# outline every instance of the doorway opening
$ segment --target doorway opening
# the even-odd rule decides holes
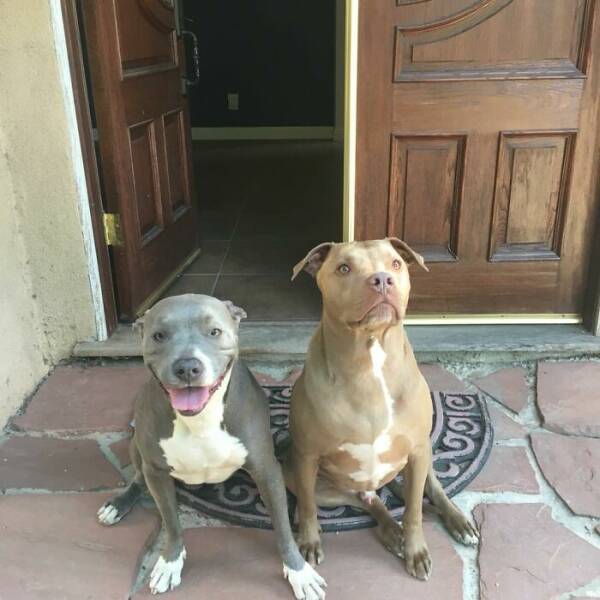
[[[320,317],[320,297],[314,282],[304,276],[291,283],[292,267],[317,243],[343,239],[345,1],[336,0],[302,3],[274,0],[248,4],[245,0],[181,0],[173,5],[178,14],[177,31],[172,32],[186,61],[181,73],[190,81],[184,92],[187,114],[185,135],[180,134],[180,146],[187,144],[192,184],[193,209],[197,211],[197,255],[186,253],[186,260],[174,259],[170,273],[148,289],[144,301],[127,299],[120,288],[127,286],[116,254],[132,251],[128,245],[111,251],[111,265],[120,322],[132,321],[149,301],[184,293],[202,293],[233,301],[247,311],[249,321],[313,321]],[[121,83],[124,97],[129,80],[150,78],[160,71],[160,38],[150,39],[151,28],[141,27],[132,33],[140,37],[126,43],[124,28],[135,22],[131,16],[139,8],[134,0],[115,2],[115,13],[122,29],[115,34],[121,45]],[[139,143],[140,151],[131,151],[135,210],[149,222],[139,239],[150,238],[159,201],[154,197],[152,184],[135,186],[138,173],[150,180],[162,177],[160,170],[140,164],[148,154],[151,161],[153,139],[162,135],[155,125],[146,138],[138,122],[126,123],[130,148]],[[92,57],[88,68],[88,88],[96,140],[102,141],[103,131],[98,102],[110,105],[111,99],[97,82],[93,57],[103,39],[89,33],[90,22],[101,23],[103,7],[90,19],[80,7],[84,55]],[[104,197],[115,189],[104,182],[103,190],[104,212],[115,212]],[[96,149],[99,160],[106,167],[108,151],[99,144]],[[140,193],[152,200],[152,209],[141,207]],[[150,24],[155,22],[168,2],[158,5]],[[166,156],[167,169],[171,169],[172,157]],[[133,58],[128,63],[124,56],[129,51]],[[166,178],[173,189],[170,170]],[[177,158],[186,161],[183,150]],[[140,261],[146,265],[158,258]],[[156,60],[156,70],[149,59]]]

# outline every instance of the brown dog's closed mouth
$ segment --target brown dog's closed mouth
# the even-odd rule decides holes
[[[397,318],[398,314],[398,311],[395,305],[390,302],[386,300],[384,300],[372,306],[368,309],[362,318],[359,322],[363,322],[366,318],[372,315],[377,312],[382,312],[385,310],[392,310],[394,314]]]

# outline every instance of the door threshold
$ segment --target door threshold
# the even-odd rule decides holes
[[[552,357],[600,356],[600,339],[584,329],[581,324],[533,324],[499,325],[431,325],[426,327],[407,325],[407,332],[418,359],[423,362],[433,362],[441,360],[452,360],[460,356],[460,360],[525,360]],[[242,324],[240,332],[241,356],[257,360],[302,360],[317,323],[310,321],[252,322]],[[121,324],[108,340],[101,342],[79,342],[72,353],[75,358],[125,358],[141,356],[141,343],[138,335],[129,325]]]
[[[419,325],[423,326],[438,325],[522,325],[545,324],[581,324],[584,318],[578,314],[560,314],[546,313],[542,314],[530,313],[464,314],[439,314],[421,314],[414,316],[408,316],[405,320],[406,325]]]

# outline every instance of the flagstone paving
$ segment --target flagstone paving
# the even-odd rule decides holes
[[[600,362],[574,361],[570,362],[543,362],[538,365],[538,392],[537,401],[544,425],[550,430],[560,433],[600,437]]]
[[[380,547],[371,529],[323,536],[326,559],[319,571],[328,579],[328,599],[365,600],[392,597],[456,600],[573,600],[577,598],[600,598],[600,384],[600,362],[566,361],[519,364],[422,365],[427,380],[434,391],[483,393],[496,431],[491,457],[478,477],[453,500],[479,523],[482,538],[476,548],[463,548],[447,535],[434,517],[426,516],[425,529],[434,564],[432,578],[426,584],[409,579],[399,560]],[[128,450],[133,399],[148,375],[139,361],[125,361],[58,367],[0,436],[0,530],[1,600],[49,598],[99,600],[148,597],[147,576],[160,547],[157,512],[147,501],[114,527],[104,527],[95,522],[96,509],[130,477]],[[181,510],[188,555],[181,588],[166,597],[261,600],[293,597],[282,576],[272,532],[230,527],[184,506]],[[256,372],[263,383],[292,382],[299,372],[265,365]]]
[[[25,431],[52,432],[74,434],[123,431],[129,429],[134,397],[148,376],[146,371],[141,364],[130,364],[126,366],[117,363],[104,366],[87,368],[80,366],[59,366],[36,393],[24,414],[16,417],[13,423],[15,428]]]
[[[140,507],[135,509],[129,517],[115,528],[101,527],[93,518],[98,508],[111,494],[83,493],[79,494],[33,494],[6,496],[0,502],[0,562],[2,575],[1,600],[40,599],[81,600],[85,599],[122,600],[128,597],[137,574],[137,568],[146,546],[159,523],[157,515]]]
[[[434,566],[432,574],[427,584],[409,576],[398,559],[383,548],[371,530],[350,531],[343,534],[323,534],[323,544],[326,557],[318,571],[328,582],[328,598],[336,599],[357,598],[378,600],[395,596],[412,600],[438,598],[458,598],[462,595],[463,579],[462,562],[447,535],[431,522],[426,522],[425,529]],[[168,597],[177,600],[194,597],[215,600],[230,600],[240,598],[247,600],[279,600],[293,597],[281,575],[281,565],[271,532],[249,529],[208,529],[187,530],[184,535],[188,557],[181,586]],[[139,599],[152,597],[145,586],[134,598]]]
[[[550,433],[534,433],[531,438],[534,452],[542,472],[550,484],[575,514],[600,518],[600,439],[567,436]]]
[[[539,493],[539,488],[533,468],[530,462],[525,448],[518,446],[494,446],[487,463],[482,471],[466,489],[488,493],[495,492],[513,492],[531,494]]]
[[[504,600],[509,599],[550,600],[583,586],[600,575],[600,549],[591,546],[552,518],[551,507],[541,504],[496,504],[479,506],[475,512],[477,522],[481,528],[481,547],[478,560],[480,568],[481,586],[481,600]]]
[[[120,467],[123,469],[132,463],[130,458],[129,451],[131,440],[131,436],[127,434],[127,436],[113,443],[109,447],[110,449],[117,459]]]
[[[529,391],[526,380],[526,374],[523,368],[506,368],[494,372],[484,377],[473,380],[473,383],[483,391],[516,413],[518,413],[526,406],[528,398]]]
[[[24,488],[57,491],[80,491],[104,489],[111,489],[122,483],[121,475],[106,459],[95,440],[81,439],[62,439],[38,437],[12,437],[0,445],[0,484],[3,489],[15,489]]]
[[[490,416],[494,431],[494,436],[495,440],[506,440],[523,439],[527,437],[527,432],[521,423],[517,422],[514,417],[508,415],[500,408],[492,404],[488,406]]]

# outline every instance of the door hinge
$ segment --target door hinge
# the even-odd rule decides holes
[[[103,218],[105,241],[108,246],[121,246],[124,242],[121,229],[121,224],[120,215],[115,213],[103,213]]]

